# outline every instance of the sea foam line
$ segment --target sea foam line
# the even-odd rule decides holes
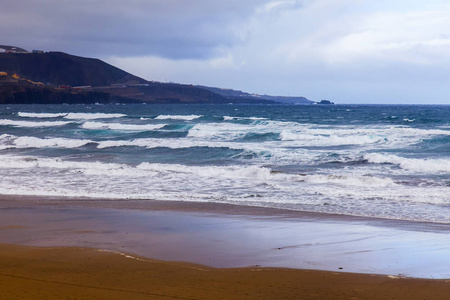
[[[148,131],[157,130],[162,128],[167,125],[165,124],[145,124],[143,125],[133,124],[113,123],[93,122],[86,122],[80,126],[85,129],[102,129],[119,130],[140,131]]]
[[[160,115],[155,118],[155,119],[160,120],[165,120],[169,119],[178,120],[182,120],[191,121],[199,118],[203,116],[204,115]]]
[[[0,126],[5,126],[26,127],[50,127],[63,126],[71,123],[72,122],[62,121],[46,121],[42,122],[24,121],[20,121],[4,119],[0,119]]]
[[[22,112],[18,112],[18,116],[22,117],[35,118],[54,118],[66,116],[69,113],[34,113]]]
[[[237,117],[227,116],[223,116],[224,121],[242,120],[256,120],[254,121],[261,120],[268,120],[268,118],[258,117]]]
[[[128,115],[122,114],[118,114],[110,113],[112,114],[106,113],[68,113],[64,118],[68,119],[83,120],[99,119],[114,118],[119,118],[127,116]]]

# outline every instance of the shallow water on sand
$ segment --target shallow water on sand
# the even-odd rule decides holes
[[[285,217],[265,215],[243,215],[170,211],[144,211],[136,210],[54,206],[50,205],[10,206],[4,204],[0,211],[0,239],[2,243],[50,247],[66,246],[87,247],[123,252],[156,259],[192,262],[217,267],[241,267],[246,266],[281,267],[395,275],[425,278],[450,278],[450,240],[444,229],[425,224],[411,228],[407,225],[396,222],[382,221],[326,219],[322,217]]]

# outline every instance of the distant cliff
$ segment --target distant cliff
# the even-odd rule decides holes
[[[275,96],[267,95],[252,94],[237,90],[203,86],[197,86],[199,87],[211,91],[220,95],[228,99],[232,102],[256,101],[270,103],[276,103],[274,102],[289,104],[313,104],[314,102],[304,97]]]

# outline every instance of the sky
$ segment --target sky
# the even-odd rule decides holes
[[[148,80],[230,88],[258,94],[293,96],[303,96],[315,101],[326,99],[342,104],[349,103],[450,104],[450,1],[434,0],[241,0],[77,0],[0,0],[0,44],[17,46],[30,50],[61,51],[81,56],[98,58]]]

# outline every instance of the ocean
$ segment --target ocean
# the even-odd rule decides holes
[[[99,199],[129,199],[221,203],[374,218],[382,218],[417,222],[450,223],[450,106],[370,105],[180,105],[160,105],[129,104],[121,105],[0,105],[0,195],[28,195],[66,199],[79,198],[88,201]]]

